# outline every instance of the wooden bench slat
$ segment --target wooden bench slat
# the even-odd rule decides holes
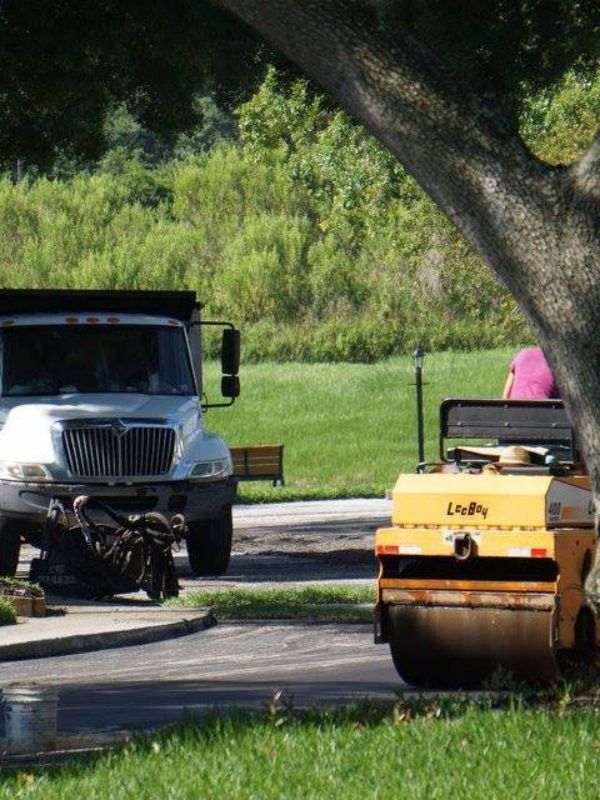
[[[278,457],[284,445],[257,445],[255,446],[236,446],[230,448],[232,455],[243,456],[246,452],[250,453],[254,456],[265,456]]]
[[[284,486],[283,465],[283,445],[250,445],[248,446],[236,446],[230,448],[234,469],[234,473],[239,479],[256,480],[272,480],[274,487],[278,481]]]

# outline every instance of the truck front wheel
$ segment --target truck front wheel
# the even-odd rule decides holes
[[[227,507],[219,518],[206,521],[188,523],[188,530],[186,537],[188,556],[191,569],[195,576],[220,575],[225,573],[228,567],[230,559],[232,542],[232,518],[231,507]]]
[[[18,565],[21,543],[21,526],[13,520],[4,518],[0,518],[0,576],[13,577],[16,573]]]

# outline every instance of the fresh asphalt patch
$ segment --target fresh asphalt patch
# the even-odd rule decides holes
[[[260,624],[221,624],[203,632],[172,640],[125,648],[0,665],[0,687],[15,680],[51,683],[59,686],[59,730],[66,733],[78,730],[100,730],[153,727],[184,719],[187,713],[202,715],[217,708],[263,708],[276,690],[284,689],[298,706],[357,700],[367,697],[391,698],[400,684],[392,664],[387,647],[374,645],[372,631],[369,625],[324,625],[272,623]]]
[[[375,646],[370,625],[245,622],[241,624],[221,624],[208,630],[165,641],[87,653],[0,664],[0,687],[17,680],[53,683],[60,687],[59,730],[66,733],[78,730],[105,730],[156,726],[183,719],[186,713],[203,714],[212,709],[238,706],[261,708],[277,689],[285,688],[299,705],[356,700],[367,696],[390,697],[400,685],[386,646]],[[234,543],[231,564],[225,577],[195,578],[189,568],[185,546],[175,556],[183,595],[203,589],[242,587],[280,587],[293,585],[367,583],[374,581],[376,567],[373,551],[375,529],[389,523],[389,500],[351,500],[241,507],[234,509]],[[145,594],[119,597],[119,603],[140,607],[146,604]],[[24,547],[19,571],[25,577],[33,549]]]

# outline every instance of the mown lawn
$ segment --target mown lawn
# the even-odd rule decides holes
[[[197,800],[201,798],[224,800],[307,800],[360,798],[428,800],[463,798],[470,800],[504,800],[515,797],[529,800],[594,799],[598,797],[598,756],[600,744],[600,715],[592,708],[573,711],[547,710],[516,705],[503,710],[477,707],[474,702],[422,700],[416,713],[413,704],[401,701],[395,704],[368,704],[354,708],[300,713],[277,701],[268,704],[261,715],[234,714],[211,718],[202,724],[188,723],[129,745],[123,750],[87,763],[73,763],[46,771],[28,769],[0,777],[0,798],[42,800],[107,800]]]
[[[254,589],[239,588],[210,590],[187,593],[182,597],[166,602],[170,606],[187,606],[210,607],[218,621],[237,619],[297,619],[327,622],[371,622],[373,618],[373,608],[376,598],[375,585],[366,586],[310,586],[298,588]]]
[[[412,358],[408,357],[369,365],[342,363],[332,364],[265,363],[243,366],[241,373],[242,394],[233,407],[208,411],[206,427],[223,434],[230,444],[284,443],[285,447],[284,465],[288,490],[272,489],[265,483],[242,483],[242,496],[281,499],[291,496],[377,495],[392,487],[396,476],[401,470],[413,470],[416,460],[415,405]],[[437,353],[426,356],[424,372],[425,387],[426,455],[430,460],[437,455],[438,408],[442,398],[453,396],[499,397],[501,393],[513,351],[507,349],[466,353]],[[217,399],[216,364],[209,364],[206,390],[210,399]]]

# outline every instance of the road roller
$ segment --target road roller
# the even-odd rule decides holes
[[[583,585],[595,559],[596,536],[591,485],[576,447],[573,431],[561,401],[447,399],[440,406],[440,451],[437,463],[419,463],[416,474],[401,474],[393,491],[391,526],[377,530],[375,547],[378,569],[375,640],[389,645],[396,670],[406,684],[422,687],[477,686],[499,672],[524,682],[553,682],[568,670],[596,658],[600,632],[596,612],[587,599]]]

